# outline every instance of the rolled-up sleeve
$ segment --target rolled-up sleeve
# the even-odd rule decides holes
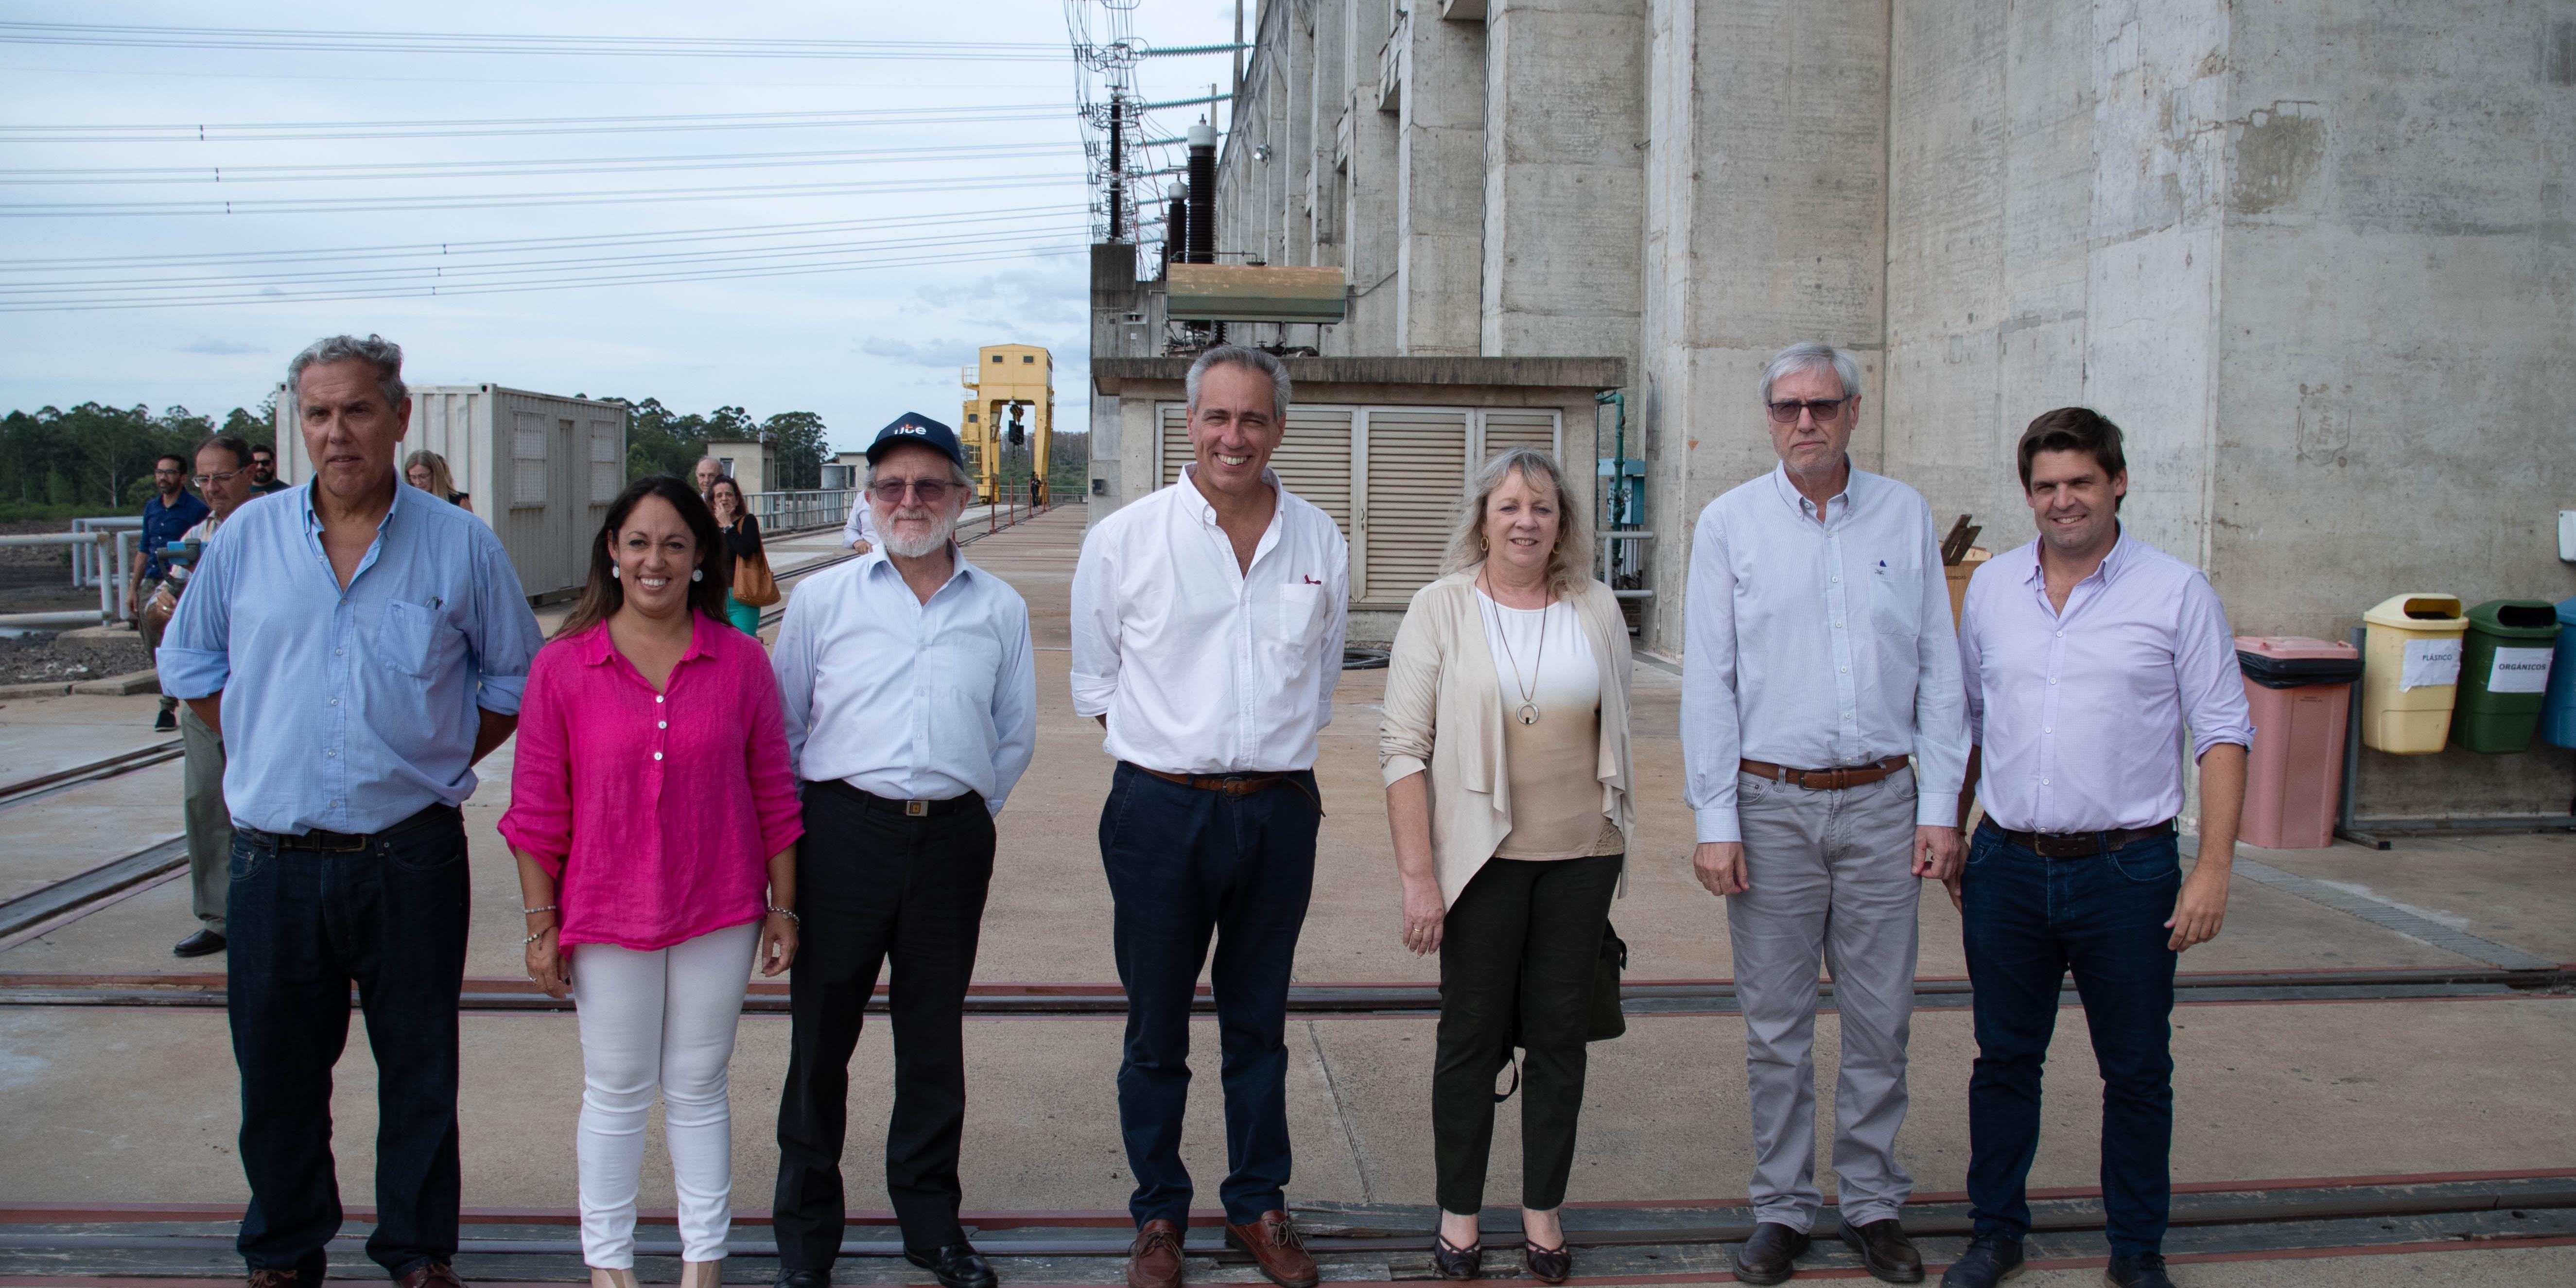
[[[761,832],[761,855],[765,859],[780,853],[803,836],[802,813],[784,725],[784,706],[776,679],[754,650],[746,656],[741,686],[745,708],[749,715],[746,754],[747,776]]]
[[[1685,759],[1685,803],[1694,811],[1697,842],[1739,842],[1742,838],[1737,808],[1736,779],[1741,759],[1742,737],[1736,690],[1737,652],[1733,617],[1735,580],[1717,504],[1713,502],[1702,514],[1694,531],[1685,602],[1685,653],[1680,735]]]
[[[215,696],[225,688],[229,678],[230,595],[237,577],[235,562],[240,543],[220,541],[220,537],[205,549],[154,658],[162,693],[178,699],[201,699]]]
[[[2232,743],[2250,748],[2252,734],[2249,710],[2233,639],[2221,602],[2204,575],[2194,571],[2184,588],[2176,620],[2175,661],[2179,699],[2191,732],[2195,762],[2217,743]]]
[[[475,705],[496,715],[517,715],[521,710],[531,665],[544,640],[512,564],[496,536],[476,524],[475,584],[478,608],[468,636],[481,684]]]
[[[1430,589],[1418,592],[1400,623],[1391,653],[1382,706],[1380,754],[1383,784],[1389,786],[1413,774],[1426,773],[1436,735],[1441,656],[1423,599]]]
[[[525,682],[511,770],[511,802],[499,821],[498,830],[510,847],[531,857],[547,874],[559,877],[570,849],[572,817],[570,741],[566,720],[567,705],[558,698],[562,676],[556,673],[551,656],[542,667],[533,665]]]
[[[1075,713],[1083,719],[1107,714],[1117,693],[1121,662],[1118,615],[1118,571],[1102,529],[1096,528],[1083,543],[1071,589],[1070,636],[1070,682]]]

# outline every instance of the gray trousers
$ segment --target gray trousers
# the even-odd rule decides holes
[[[205,928],[219,935],[225,934],[232,831],[222,786],[226,756],[220,737],[183,704],[177,717],[183,744],[183,807],[193,895],[193,911]]]
[[[1750,1188],[1756,1219],[1810,1231],[1822,1201],[1815,1179],[1814,1019],[1819,999],[1819,963],[1831,967],[1842,1037],[1833,1156],[1842,1221],[1854,1226],[1897,1216],[1913,1180],[1895,1159],[1895,1139],[1907,1111],[1906,1056],[1919,933],[1916,915],[1921,883],[1910,871],[1917,806],[1911,769],[1871,784],[1839,791],[1815,791],[1738,774],[1738,801],[1750,889],[1727,899],[1738,998],[1745,1018],[1750,1110],[1756,1157]]]

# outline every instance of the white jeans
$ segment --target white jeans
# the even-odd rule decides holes
[[[584,1055],[585,1093],[576,1137],[584,1261],[597,1269],[632,1269],[638,1188],[648,1110],[660,1089],[677,1196],[677,1222],[686,1261],[713,1261],[725,1257],[730,1220],[730,1133],[728,1067],[759,932],[757,922],[717,930],[666,949],[641,952],[595,942],[574,947],[571,975]]]

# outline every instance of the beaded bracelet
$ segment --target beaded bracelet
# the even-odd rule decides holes
[[[772,906],[766,907],[766,912],[788,917],[791,923],[801,928],[801,920],[795,912],[789,909]]]
[[[534,915],[539,913],[559,911],[561,905],[548,905],[543,907],[529,908],[521,908],[523,915]]]
[[[556,927],[549,927],[527,936],[523,940],[523,948],[533,944],[556,930]]]

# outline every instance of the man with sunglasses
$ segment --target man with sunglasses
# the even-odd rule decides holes
[[[263,495],[288,489],[291,485],[276,477],[276,452],[272,447],[254,445],[251,450],[250,484],[253,495]]]
[[[190,461],[174,451],[155,458],[153,470],[154,494],[144,503],[140,543],[134,554],[128,582],[127,607],[148,650],[157,650],[169,617],[146,612],[150,597],[170,570],[160,552],[184,539],[184,534],[208,515],[210,506],[186,488]],[[162,696],[154,727],[157,732],[177,731],[177,698]]]
[[[1750,1188],[1757,1231],[1735,1254],[1736,1278],[1771,1285],[1790,1278],[1822,1205],[1815,1179],[1813,1034],[1821,964],[1834,976],[1841,1040],[1834,1150],[1841,1234],[1880,1280],[1920,1282],[1923,1262],[1897,1220],[1912,1183],[1894,1154],[1907,1106],[1906,1069],[1921,880],[1949,877],[1962,854],[1955,815],[1969,744],[1943,561],[1926,501],[1909,486],[1854,468],[1846,452],[1860,409],[1858,362],[1821,342],[1781,350],[1762,375],[1761,394],[1779,467],[1711,501],[1698,520],[1690,555],[1681,729],[1688,801],[1696,815],[1695,875],[1726,902],[1737,989],[1745,1019],[1751,1122],[1757,1157]]]
[[[948,426],[909,412],[881,430],[867,451],[866,495],[880,540],[873,551],[809,578],[790,599],[771,660],[784,696],[786,733],[803,796],[805,835],[796,862],[802,949],[791,976],[792,1053],[777,1123],[781,1155],[773,1209],[781,1288],[827,1288],[845,1229],[844,1148],[849,1064],[881,965],[889,961],[896,1090],[886,1149],[886,1182],[909,1259],[950,1288],[992,1288],[995,1275],[961,1228],[958,1162],[964,1110],[962,1015],[995,855],[995,817],[1033,756],[1036,724],[1034,667],[1027,606],[1013,587],[964,561],[952,535],[973,490],[956,436]]]

